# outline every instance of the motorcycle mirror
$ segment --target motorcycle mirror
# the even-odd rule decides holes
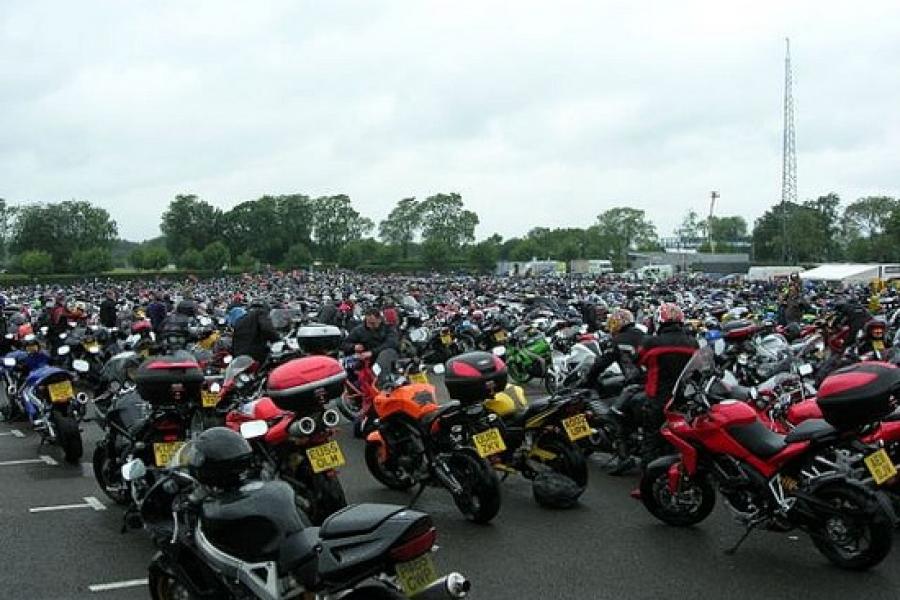
[[[812,365],[807,363],[800,365],[798,371],[801,376],[808,376],[813,373],[813,369]]]
[[[284,348],[284,343],[280,341],[276,342],[272,345],[271,349],[273,353],[278,354],[282,353]]]
[[[16,363],[15,359],[11,357],[6,357],[3,359],[3,363],[5,367],[15,367]]]
[[[380,375],[382,371],[381,366],[377,364],[376,364],[372,366],[372,371],[376,377]]]
[[[252,439],[260,437],[266,434],[268,430],[268,426],[266,422],[262,420],[255,420],[242,423],[240,426],[240,434],[246,439]]]
[[[146,467],[141,459],[133,459],[122,466],[121,470],[122,478],[126,481],[131,482],[143,478],[146,474]]]
[[[223,358],[223,363],[226,365],[230,365],[233,360],[233,356],[231,355],[227,355]]]
[[[439,375],[443,375],[446,371],[446,370],[443,364],[438,364],[433,366],[432,371],[435,374]]]
[[[77,372],[81,373],[85,373],[89,372],[90,368],[89,364],[86,360],[78,359],[73,362],[73,369]]]
[[[221,385],[217,382],[215,382],[210,385],[210,392],[218,394],[221,390]]]
[[[69,321],[68,324],[69,327],[74,329],[75,328],[78,326],[77,322],[73,321]]]
[[[492,349],[492,353],[497,357],[501,357],[505,356],[506,352],[506,350],[504,346],[497,346]]]
[[[63,356],[67,355],[70,351],[70,347],[67,345],[63,345],[59,347],[57,351],[59,356]]]

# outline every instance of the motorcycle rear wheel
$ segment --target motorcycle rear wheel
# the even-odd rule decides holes
[[[833,485],[817,492],[816,497],[838,508],[848,510],[842,517],[833,517],[826,519],[820,530],[811,532],[812,541],[818,551],[839,568],[859,571],[866,570],[880,563],[891,551],[893,540],[893,532],[890,518],[885,510],[875,500],[859,490],[845,485]],[[852,513],[863,513],[862,518]],[[860,547],[860,542],[866,542],[865,547]]]
[[[154,600],[193,600],[194,597],[190,594],[187,586],[176,577],[168,573],[162,572],[158,570],[151,570],[149,574],[149,585],[151,598]]]
[[[706,477],[701,476],[681,481],[682,490],[675,496],[668,491],[668,465],[664,466],[647,468],[640,482],[641,500],[647,510],[659,520],[669,525],[680,527],[690,526],[701,522],[711,513],[715,505],[715,490]]]
[[[71,464],[77,464],[83,455],[83,448],[81,436],[78,424],[74,418],[58,413],[53,413],[51,419],[56,432],[57,442],[63,450],[65,461]]]
[[[346,496],[340,480],[336,475],[332,476],[324,472],[313,475],[310,484],[310,502],[312,507],[307,515],[314,526],[320,526],[330,515],[347,506]]]
[[[539,448],[555,455],[556,457],[544,463],[556,472],[571,479],[581,488],[586,488],[588,476],[587,463],[583,454],[575,444],[566,439],[553,435],[544,437],[536,443]]]
[[[463,493],[454,497],[454,501],[459,509],[468,520],[481,524],[487,524],[499,513],[501,502],[500,485],[499,480],[494,470],[482,459],[473,453],[463,452],[454,452],[448,460],[450,470],[454,477],[464,489]]]
[[[406,490],[414,485],[414,481],[408,478],[404,479],[391,469],[382,461],[381,450],[379,445],[372,443],[367,443],[365,449],[365,461],[368,469],[375,479],[387,487],[394,490]]]

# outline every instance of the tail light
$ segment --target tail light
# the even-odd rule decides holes
[[[430,518],[424,518],[412,528],[403,536],[396,546],[389,551],[389,556],[396,562],[408,562],[425,554],[431,550],[436,540],[436,530]]]
[[[167,420],[163,420],[155,423],[154,425],[154,429],[162,434],[163,442],[179,441],[182,437],[182,427],[179,422]]]

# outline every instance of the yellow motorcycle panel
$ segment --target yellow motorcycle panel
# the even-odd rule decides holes
[[[484,407],[502,418],[509,416],[527,408],[528,404],[522,387],[514,384],[510,384],[501,392],[495,394],[493,398],[489,399],[484,402]]]

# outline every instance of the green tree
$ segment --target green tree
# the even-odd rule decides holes
[[[821,262],[840,259],[842,255],[839,243],[839,219],[837,210],[840,200],[835,193],[799,204],[789,202],[776,204],[762,215],[755,223],[752,236],[754,259],[770,263],[781,262],[790,265],[807,262]]]
[[[298,194],[283,196],[264,196],[259,199],[240,203],[222,215],[221,222],[221,236],[228,246],[233,257],[247,250],[265,262],[273,264],[282,263],[292,243],[299,242],[309,246],[311,242],[311,234],[314,223],[314,214],[312,201],[306,196]]]
[[[116,237],[117,229],[115,221],[111,220],[108,212],[85,201],[66,201],[61,203],[33,204],[17,208],[15,221],[12,230],[12,247],[14,251],[21,254],[29,250],[41,250],[51,255],[55,267],[58,272],[64,272],[73,268],[73,258],[76,252],[94,248],[109,250]]]
[[[502,239],[499,235],[495,234],[489,238],[471,246],[469,250],[469,260],[472,264],[479,272],[490,273],[494,271],[500,255],[500,246]]]
[[[434,270],[444,270],[449,264],[449,259],[452,249],[444,240],[435,238],[437,239],[428,239],[423,242],[422,247],[422,256],[423,264],[428,268]]]
[[[164,246],[149,246],[144,250],[143,263],[144,264],[143,268],[147,269],[160,270],[168,266],[170,262],[170,255]]]
[[[479,222],[477,214],[465,209],[461,196],[457,193],[437,194],[429,197],[421,203],[422,229],[422,236],[425,241],[442,241],[450,250],[475,240],[474,231]]]
[[[230,260],[230,254],[226,245],[221,241],[216,241],[207,245],[202,252],[202,263],[205,268],[211,270],[219,270],[226,266]]]
[[[22,253],[19,259],[19,264],[22,271],[28,275],[33,276],[52,273],[54,265],[52,254],[39,250],[31,250]]]
[[[71,262],[71,268],[74,272],[82,274],[98,274],[108,270],[112,267],[112,257],[110,251],[104,248],[90,248],[83,250],[78,250],[73,254]]]
[[[135,269],[139,270],[149,268],[145,265],[146,257],[146,249],[142,246],[139,245],[130,252],[129,257],[129,264]]]
[[[701,242],[704,231],[704,225],[695,211],[691,208],[685,216],[679,226],[674,231],[675,236],[678,240],[679,245],[686,246],[697,244]]]
[[[349,197],[345,195],[339,195],[317,198],[314,202],[314,223],[313,234],[317,247],[319,257],[327,261],[333,261],[337,259],[340,249],[350,241],[362,237],[373,229],[374,225],[370,219],[363,217],[352,207],[352,203]]]
[[[610,248],[614,256],[613,260],[619,270],[627,264],[627,255],[629,250],[654,249],[658,247],[658,242],[655,227],[646,217],[643,210],[626,207],[617,207],[608,210],[598,215],[596,235],[602,240],[602,244]]]
[[[245,273],[253,271],[257,268],[258,261],[249,251],[245,251],[238,256],[234,266],[240,271]]]
[[[308,247],[304,244],[298,242],[289,247],[284,260],[284,266],[291,269],[296,268],[306,268],[312,263],[312,255]]]
[[[177,195],[163,214],[160,228],[165,236],[168,250],[175,256],[182,256],[187,249],[202,249],[217,239],[219,232],[219,226],[222,213],[219,209],[200,199],[195,195]]]
[[[198,250],[194,248],[189,248],[181,255],[178,265],[182,269],[194,270],[202,268],[203,264],[203,254]]]
[[[420,204],[415,198],[411,197],[400,200],[385,220],[379,224],[379,236],[385,243],[395,245],[400,247],[403,260],[408,258],[409,245],[414,241],[417,233],[420,229],[422,224],[422,216]]]

